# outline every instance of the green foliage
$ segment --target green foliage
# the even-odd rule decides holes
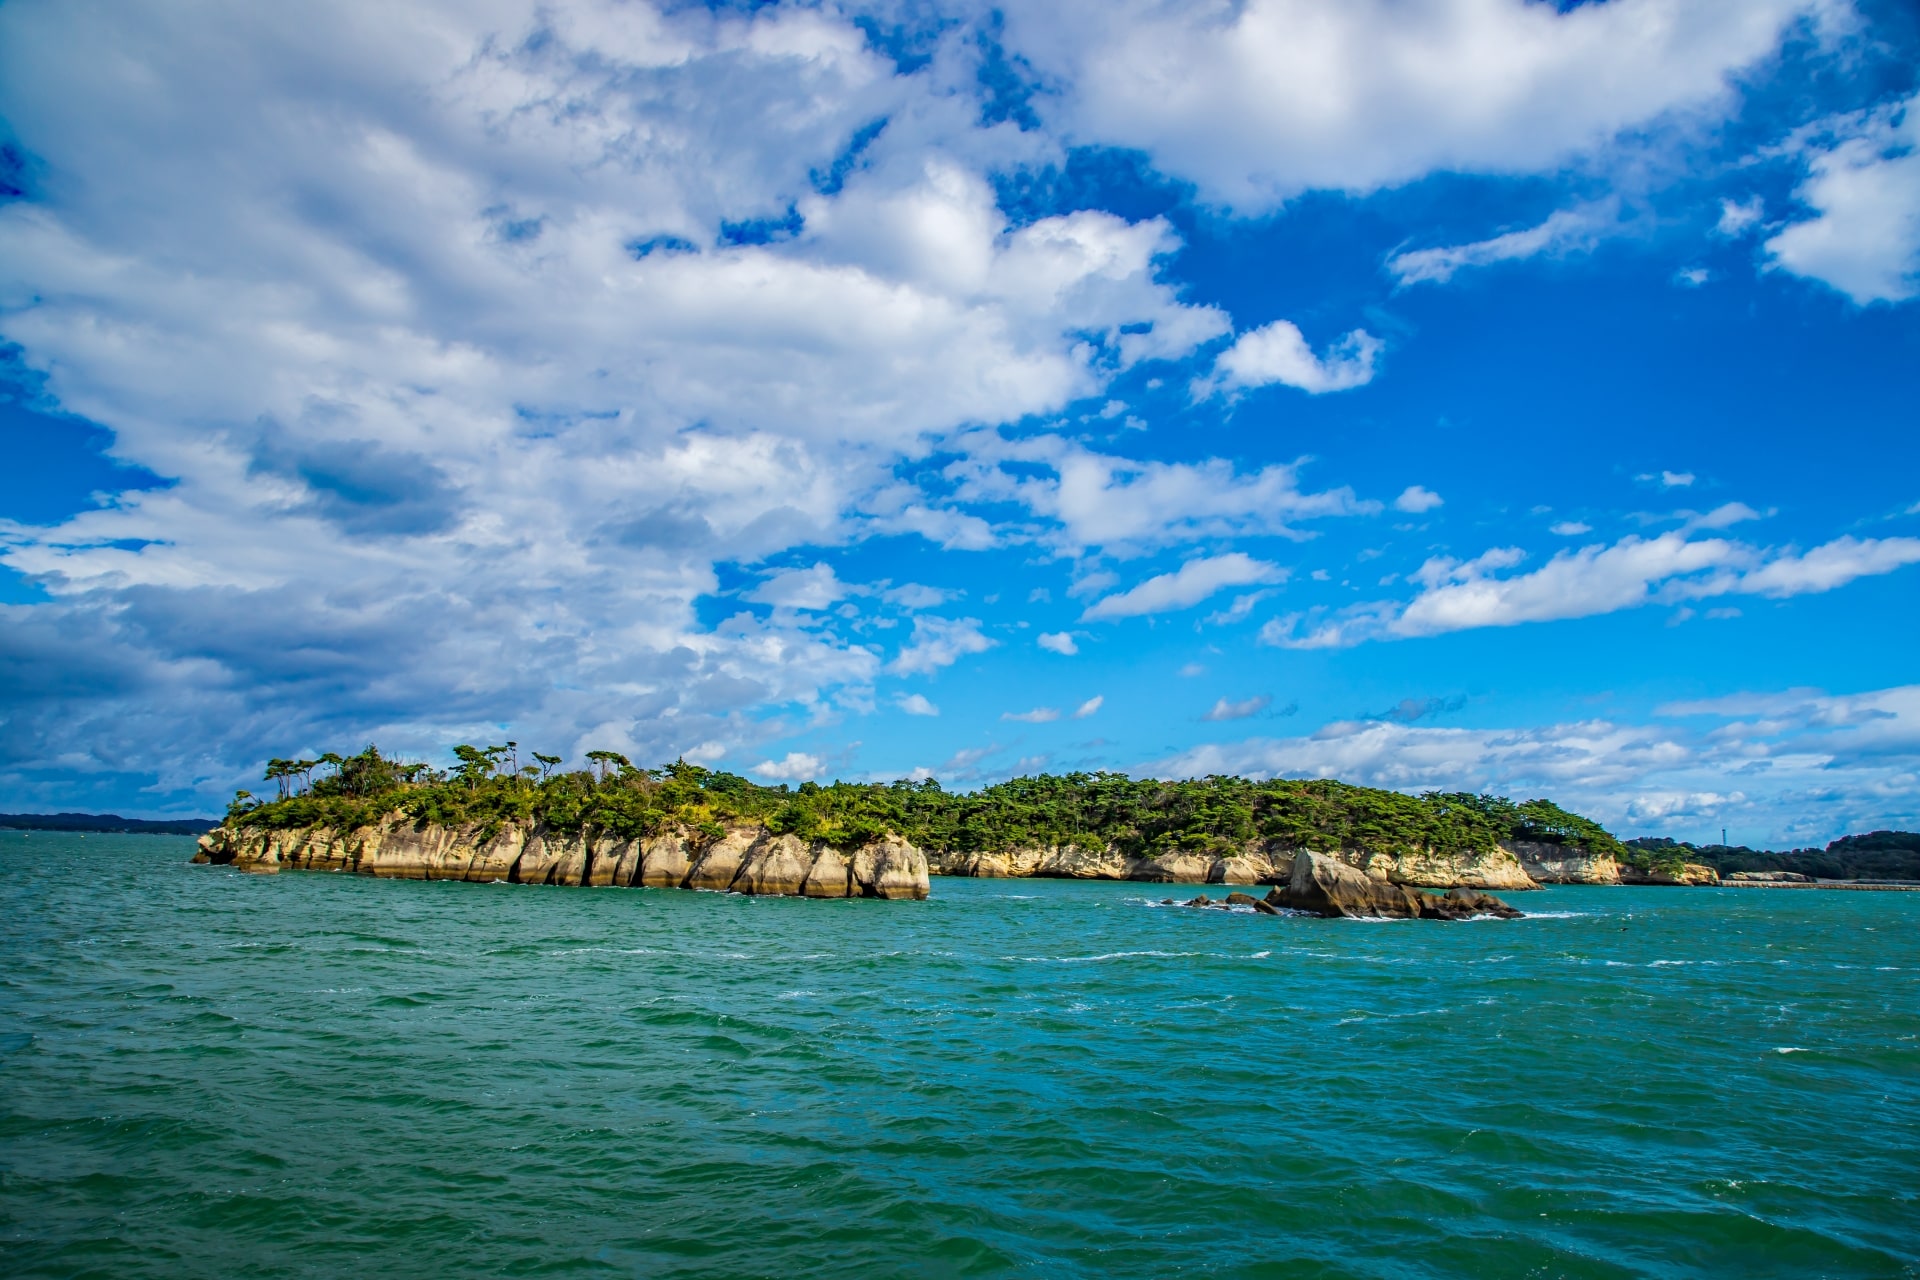
[[[1322,779],[1257,781],[1229,776],[1167,782],[1104,772],[1020,777],[970,793],[948,792],[933,780],[764,787],[741,776],[678,761],[657,770],[639,769],[617,752],[591,751],[586,769],[558,772],[559,758],[533,753],[539,768],[517,769],[517,744],[500,747],[457,746],[455,767],[444,773],[382,757],[372,745],[355,756],[275,763],[268,777],[308,777],[299,766],[333,769],[277,800],[230,807],[227,823],[247,827],[357,826],[398,810],[420,822],[497,830],[503,823],[540,821],[559,831],[639,838],[675,825],[717,839],[727,822],[762,822],[775,831],[845,847],[896,834],[934,851],[991,852],[1026,846],[1070,846],[1147,857],[1175,851],[1217,855],[1263,841],[1280,847],[1453,854],[1485,852],[1507,838],[1574,844],[1624,857],[1626,849],[1599,825],[1548,802],[1439,791],[1416,796]]]

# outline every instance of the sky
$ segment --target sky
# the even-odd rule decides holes
[[[1626,834],[1791,847],[1920,820],[1920,19],[1882,0],[1099,0],[744,3],[7,0],[0,7],[0,809],[201,815],[257,781],[263,760],[364,746],[440,762],[459,741],[693,761],[772,783],[932,776],[957,789],[1042,770],[1284,776],[1553,798]]]

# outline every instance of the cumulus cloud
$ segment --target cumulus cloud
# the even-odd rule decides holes
[[[1794,196],[1817,215],[1785,227],[1764,242],[1771,263],[1797,275],[1819,280],[1861,305],[1903,302],[1920,293],[1920,94],[1875,111],[1832,119],[1813,129],[1805,141],[1808,175]]]
[[[1418,485],[1413,485],[1405,489],[1393,504],[1396,510],[1413,514],[1421,514],[1443,505],[1444,500],[1437,494]]]
[[[1731,199],[1722,199],[1720,215],[1716,223],[1715,230],[1718,235],[1731,239],[1740,237],[1764,218],[1764,199],[1756,194],[1745,201],[1737,202]]]
[[[850,594],[864,590],[839,581],[831,565],[816,564],[808,568],[788,570],[772,574],[743,598],[751,601],[786,608],[815,611],[824,610]]]
[[[1299,328],[1289,321],[1279,320],[1240,335],[1232,345],[1217,358],[1211,378],[1194,384],[1196,395],[1205,396],[1217,389],[1232,391],[1279,384],[1318,394],[1356,388],[1372,381],[1383,345],[1379,339],[1357,328],[1329,345],[1324,356],[1316,356]]]
[[[1071,633],[1070,632],[1041,633],[1037,639],[1038,646],[1045,650],[1065,656],[1072,656],[1078,653],[1077,643]]]
[[[896,701],[896,705],[904,712],[909,715],[929,717],[939,716],[939,708],[922,694],[913,693],[901,696]]]
[[[1520,797],[1546,794],[1623,832],[1715,839],[1723,821],[1742,828],[1754,843],[1823,843],[1841,834],[1890,823],[1911,827],[1920,821],[1914,782],[1920,779],[1920,685],[1842,695],[1806,690],[1738,695],[1665,705],[1644,725],[1600,719],[1480,730],[1427,727],[1396,720],[1340,721],[1303,736],[1203,745],[1153,763],[1148,769],[1162,778],[1238,772],[1252,776],[1329,777],[1404,790],[1480,790]]]
[[[1263,694],[1239,701],[1230,700],[1224,696],[1218,699],[1211,709],[1201,717],[1204,722],[1223,722],[1251,718],[1265,712],[1272,702],[1272,696]]]
[[[915,617],[910,641],[887,667],[888,671],[896,675],[928,674],[952,665],[964,657],[985,652],[997,643],[981,632],[979,619],[970,618],[949,619],[921,614]]]
[[[1040,535],[1064,551],[1098,548],[1119,556],[1133,556],[1160,547],[1225,536],[1265,534],[1299,538],[1298,522],[1379,512],[1379,503],[1357,498],[1349,485],[1315,493],[1301,490],[1301,462],[1269,465],[1247,473],[1218,458],[1189,463],[1137,460],[1098,452],[1054,435],[1007,441],[997,433],[981,432],[963,438],[968,455],[945,469],[959,499],[977,503],[1012,502],[1059,526],[1057,533]]]
[[[1285,568],[1236,552],[1214,557],[1202,557],[1188,562],[1175,571],[1155,576],[1126,591],[1102,598],[1082,613],[1083,621],[1106,620],[1191,608],[1224,588],[1281,581],[1288,575]]]
[[[751,767],[752,772],[774,782],[797,782],[817,779],[822,776],[827,766],[826,762],[821,756],[796,751],[788,753],[779,761],[767,760]]]
[[[247,734],[193,766],[198,787],[265,750],[311,749],[322,731],[429,750],[506,718],[546,737],[655,753],[752,740],[751,713],[789,701],[811,714],[878,673],[877,655],[815,620],[703,624],[696,600],[719,589],[714,566],[882,533],[913,533],[950,548],[993,546],[987,521],[900,490],[893,464],[933,435],[1058,409],[1144,361],[1180,357],[1230,330],[1222,312],[1185,303],[1158,273],[1178,241],[1168,222],[1085,210],[1013,223],[985,175],[1050,155],[1048,140],[981,124],[967,65],[945,56],[905,75],[841,14],[781,5],[746,14],[597,2],[247,7],[221,3],[189,16],[81,3],[0,8],[0,113],[55,182],[0,209],[0,328],[59,407],[110,428],[117,456],[172,480],[47,529],[9,530],[0,558],[50,591],[47,625],[90,628],[96,648],[158,688],[236,690],[225,714],[294,738],[275,747]],[[273,673],[272,655],[334,642],[373,645],[367,694],[293,717],[278,704],[316,696]],[[118,711],[103,677],[34,731],[10,721],[21,759],[73,758]],[[781,612],[819,613],[853,589],[819,564],[769,575],[746,595]],[[894,669],[926,672],[982,636],[918,634]],[[246,614],[260,654],[240,654],[207,609]]]
[[[1097,695],[1080,704],[1073,713],[1073,719],[1085,719],[1097,713],[1101,708],[1104,702],[1104,696]]]
[[[1617,207],[1610,203],[1555,212],[1540,224],[1473,243],[1395,253],[1385,265],[1401,286],[1428,283],[1444,283],[1463,270],[1546,255],[1562,255],[1591,249],[1617,219]]]
[[[1047,707],[1037,707],[1027,711],[1002,713],[1001,720],[1033,724],[1050,723],[1059,720],[1061,713],[1057,708]]]
[[[1324,618],[1295,613],[1268,623],[1260,633],[1264,642],[1291,648],[1343,647],[1371,639],[1428,636],[1467,629],[1592,616],[1655,603],[1673,603],[1733,594],[1751,594],[1779,598],[1831,590],[1864,576],[1884,574],[1920,561],[1920,538],[1858,539],[1847,535],[1804,552],[1763,548],[1723,538],[1694,539],[1677,530],[1651,539],[1630,536],[1615,543],[1561,552],[1532,573],[1499,576],[1526,559],[1518,548],[1496,548],[1465,562],[1439,556],[1426,561],[1412,578],[1423,589],[1407,603],[1372,602]]]
[[[1060,87],[1043,108],[1074,136],[1144,149],[1163,171],[1197,183],[1204,198],[1238,209],[1263,211],[1310,187],[1365,191],[1406,182],[1435,169],[1519,173],[1552,168],[1623,130],[1673,112],[1723,113],[1731,104],[1730,77],[1774,51],[1791,22],[1822,7],[1810,0],[1762,0],[1731,6],[1688,0],[1626,0],[1568,9],[1516,0],[1433,1],[1410,7],[1390,1],[1257,0],[1232,6],[1171,5],[1149,0],[1057,0],[1050,4],[1006,6],[1006,35],[1017,51]]]
[[[1592,526],[1580,521],[1562,521],[1551,525],[1549,531],[1559,536],[1570,537],[1580,536],[1592,532]]]

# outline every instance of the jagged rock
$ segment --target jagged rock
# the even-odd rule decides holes
[[[895,899],[910,898],[925,899],[929,892],[927,863],[920,851],[899,837],[890,835],[856,850],[850,859],[854,883],[862,896]]]
[[[1208,896],[1202,894],[1184,904],[1189,907],[1210,907],[1215,905]]]
[[[1264,900],[1254,900],[1253,906],[1257,913],[1272,915],[1282,914],[1281,909]]]
[[[725,890],[731,887],[755,842],[762,833],[758,828],[731,828],[705,848],[695,860],[680,887],[698,890]]]
[[[1422,918],[1456,920],[1484,913],[1512,919],[1523,914],[1499,899],[1474,889],[1454,888],[1444,895],[1427,894],[1373,878],[1341,860],[1305,851],[1296,859],[1293,880],[1283,889],[1274,889],[1265,900],[1268,907],[1307,911],[1330,917]]]
[[[1456,888],[1443,895],[1420,894],[1421,917],[1448,920],[1461,920],[1480,915],[1493,915],[1502,918],[1521,918],[1524,913],[1512,907],[1498,898],[1477,890]]]
[[[813,863],[813,859],[806,845],[791,833],[763,838],[751,848],[732,883],[733,891],[755,895],[800,895]]]
[[[1651,885],[1684,886],[1717,885],[1721,882],[1718,874],[1712,867],[1701,864],[1686,863],[1677,871],[1660,868],[1646,869],[1624,866],[1620,867],[1620,883],[1628,885]]]
[[[1215,884],[1244,885],[1285,883],[1291,876],[1293,858],[1285,854],[1276,858],[1263,851],[1252,850],[1217,859],[1209,870],[1206,881]]]
[[[804,896],[816,898],[845,898],[858,892],[852,885],[850,865],[847,858],[839,851],[829,846],[822,845],[817,852],[801,891]]]
[[[1617,885],[1621,883],[1621,869],[1611,855],[1590,852],[1580,846],[1539,842],[1513,842],[1510,847],[1525,872],[1539,884],[1576,884]]]
[[[1441,854],[1424,851],[1409,851],[1396,854],[1347,851],[1332,856],[1375,879],[1398,885],[1420,888],[1464,888],[1519,890],[1537,889],[1541,886],[1529,875],[1513,851],[1501,846],[1486,853]]]
[[[1128,878],[1139,881],[1162,883],[1206,883],[1216,860],[1207,855],[1186,853],[1170,853],[1135,862],[1129,869]]]
[[[638,884],[655,888],[676,888],[682,885],[692,868],[691,852],[683,835],[678,832],[670,832],[652,837],[643,842]]]
[[[1236,891],[1228,894],[1225,901],[1228,906],[1256,906],[1260,900],[1243,892]]]
[[[1295,858],[1293,874],[1280,905],[1331,917],[1377,917],[1410,918],[1420,915],[1419,896],[1411,890],[1376,879],[1338,859],[1311,852],[1303,852]]]

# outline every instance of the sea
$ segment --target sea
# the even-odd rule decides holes
[[[927,902],[806,901],[665,890],[538,888],[191,867],[185,838],[0,832],[0,1273],[17,1277],[647,1276],[652,1277],[1909,1277],[1920,1275],[1920,893],[1567,887],[1510,896],[1528,918],[1460,923],[1335,921],[1166,907],[1197,890],[1122,883],[937,879]]]

